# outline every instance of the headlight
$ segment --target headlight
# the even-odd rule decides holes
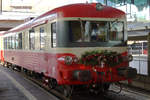
[[[96,10],[102,10],[104,8],[102,4],[101,3],[97,3],[96,6]]]
[[[79,61],[80,60],[76,57],[74,57],[73,60],[73,62],[77,64]]]
[[[133,56],[132,55],[128,55],[128,60],[130,63],[133,59]]]
[[[130,55],[124,56],[123,57],[123,61],[127,62],[131,62],[133,60],[133,56],[129,54]]]
[[[73,63],[73,58],[70,56],[66,56],[65,59],[65,64],[70,65]]]

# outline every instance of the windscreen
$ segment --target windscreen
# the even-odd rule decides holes
[[[97,46],[95,47],[102,46],[114,46],[122,44],[125,42],[124,37],[124,23],[120,21],[84,21],[78,20],[80,21],[66,21],[62,23],[59,23],[58,28],[57,38],[58,42],[57,41],[57,46],[67,47],[68,46],[80,47]]]

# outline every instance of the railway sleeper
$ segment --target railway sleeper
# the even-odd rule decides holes
[[[94,94],[99,95],[97,94],[103,93],[107,93],[109,91],[110,83],[102,83],[100,84],[91,84],[89,87],[89,93],[92,94],[90,93]]]

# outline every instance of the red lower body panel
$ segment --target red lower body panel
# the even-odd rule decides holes
[[[126,78],[118,75],[116,69],[122,66],[126,66],[129,64],[125,63],[121,63],[120,65],[113,67],[107,67],[103,68],[88,66],[84,66],[83,64],[79,64],[68,66],[57,61],[58,58],[62,56],[64,56],[67,54],[54,54],[38,52],[19,51],[4,51],[4,55],[5,61],[21,66],[29,70],[31,70],[40,73],[44,73],[45,76],[49,77],[54,78],[57,80],[58,84],[88,84],[93,83],[112,82],[116,82],[124,80],[126,80]]]

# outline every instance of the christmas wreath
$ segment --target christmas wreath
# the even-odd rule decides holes
[[[112,67],[116,65],[121,63],[122,61],[122,57],[120,53],[110,51],[104,50],[106,51],[100,51],[97,50],[93,51],[88,51],[81,55],[80,63],[85,65],[96,66],[104,67],[105,66]]]

